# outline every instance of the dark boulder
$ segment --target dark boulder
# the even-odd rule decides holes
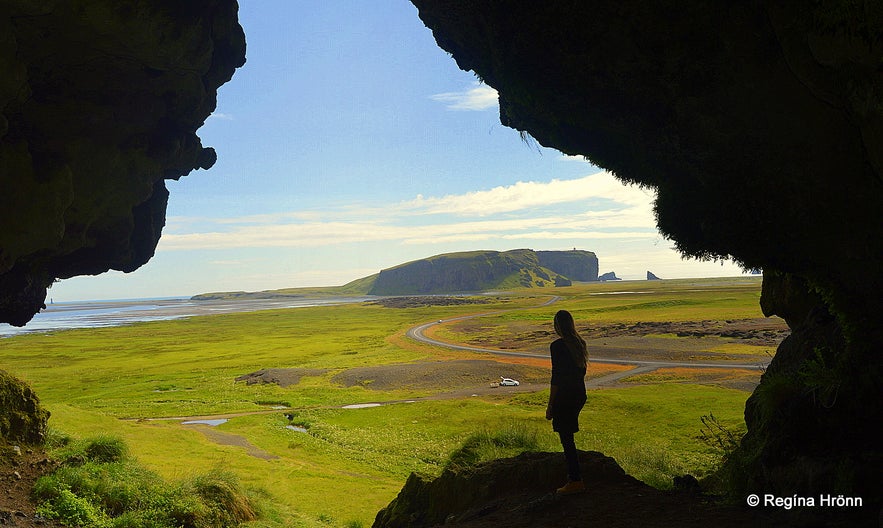
[[[537,497],[560,486],[566,471],[561,453],[524,453],[516,457],[491,461],[466,469],[446,469],[438,478],[414,473],[408,479],[398,496],[376,516],[374,528],[416,528],[452,524],[473,516],[480,516],[480,511],[495,500],[514,492],[539,491]],[[639,482],[627,475],[613,459],[596,452],[580,452],[581,465],[589,477],[587,482],[600,481],[623,480],[633,484]]]
[[[566,472],[562,453],[523,453],[515,457],[495,460],[464,469],[446,469],[436,478],[418,474],[411,475],[397,497],[375,517],[374,528],[426,528],[440,526],[470,528],[504,527],[521,528],[576,526],[621,526],[703,528],[710,526],[721,528],[740,528],[759,525],[752,512],[715,504],[702,495],[693,478],[691,486],[679,491],[666,492],[654,488],[626,474],[615,460],[600,453],[579,451],[580,464],[587,491],[576,495],[558,496],[553,491],[564,483]],[[690,476],[679,480],[690,483]]]

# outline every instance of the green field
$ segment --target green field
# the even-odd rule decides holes
[[[30,383],[52,414],[50,427],[81,438],[105,432],[123,438],[139,461],[173,482],[220,467],[233,472],[259,498],[264,517],[252,526],[370,526],[376,512],[394,498],[411,471],[438,473],[449,457],[471,434],[515,426],[535,431],[540,449],[561,450],[543,416],[547,392],[426,400],[436,389],[427,387],[375,390],[367,386],[344,387],[334,382],[333,376],[349,368],[481,355],[451,352],[406,340],[404,331],[418,324],[470,313],[502,312],[485,318],[486,327],[512,320],[547,323],[556,309],[569,308],[579,320],[610,322],[719,320],[762,317],[758,305],[760,280],[756,278],[593,284],[543,290],[533,289],[491,298],[491,304],[442,307],[394,308],[363,304],[219,315],[118,327],[18,336],[0,341],[2,368]],[[712,413],[729,429],[743,428],[742,414],[747,392],[693,383],[663,383],[592,391],[581,419],[578,447],[612,455],[628,472],[652,484],[664,486],[672,476],[690,472],[700,476],[712,470],[720,454],[698,438],[702,416]],[[288,388],[235,382],[235,377],[265,368],[321,369]],[[235,415],[209,432],[162,418]],[[419,401],[365,408],[343,409],[344,405],[405,400]],[[622,290],[647,292],[634,295],[597,295]],[[555,304],[537,307],[553,295],[562,297]],[[308,432],[286,428],[294,423]]]

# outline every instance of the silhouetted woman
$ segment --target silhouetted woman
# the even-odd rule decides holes
[[[545,418],[552,421],[553,430],[558,433],[563,449],[567,467],[568,483],[556,491],[560,494],[577,493],[586,490],[582,480],[574,437],[574,433],[578,432],[578,416],[586,401],[585,377],[588,358],[586,343],[577,333],[572,315],[564,309],[557,312],[554,318],[555,333],[560,337],[550,344],[552,368],[549,400]]]

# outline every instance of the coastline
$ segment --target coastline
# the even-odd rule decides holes
[[[217,314],[332,305],[362,302],[374,299],[373,296],[339,297],[316,298],[298,297],[263,299],[217,300],[193,300],[189,297],[158,298],[64,302],[49,304],[24,327],[16,327],[6,324],[0,324],[0,339],[31,333],[44,333],[81,328],[96,328],[118,326],[142,322],[176,319]]]

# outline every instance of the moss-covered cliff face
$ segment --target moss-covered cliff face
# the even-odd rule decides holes
[[[237,18],[236,0],[189,0],[185,2],[136,0],[30,1],[0,0],[0,235],[0,321],[23,325],[43,306],[47,287],[56,279],[113,270],[132,271],[151,258],[165,222],[167,192],[164,179],[176,179],[197,168],[210,168],[217,156],[212,148],[204,148],[195,132],[215,108],[217,89],[244,63],[245,39]]]
[[[597,280],[598,260],[594,253],[583,251],[552,251],[536,252],[525,249],[502,252],[492,251],[481,251],[444,254],[407,263],[381,271],[376,277],[368,293],[374,295],[404,295],[470,292],[519,287],[569,286],[572,280]]]
[[[623,180],[653,187],[658,193],[655,208],[659,228],[686,255],[709,258],[730,256],[747,267],[765,269],[764,312],[783,315],[796,334],[784,343],[746,409],[749,431],[733,469],[736,479],[762,489],[802,493],[809,487],[827,492],[862,493],[879,502],[883,469],[880,445],[869,444],[867,425],[881,422],[881,350],[883,346],[883,72],[883,4],[876,2],[648,2],[641,0],[574,2],[412,0],[438,42],[464,70],[472,70],[500,93],[500,121],[566,153],[584,155]],[[838,443],[836,437],[857,439]]]
[[[26,383],[13,377],[4,371],[0,370],[0,445],[5,441],[11,443],[18,442],[35,445],[43,442],[49,416],[49,412],[42,407],[36,395]]]

